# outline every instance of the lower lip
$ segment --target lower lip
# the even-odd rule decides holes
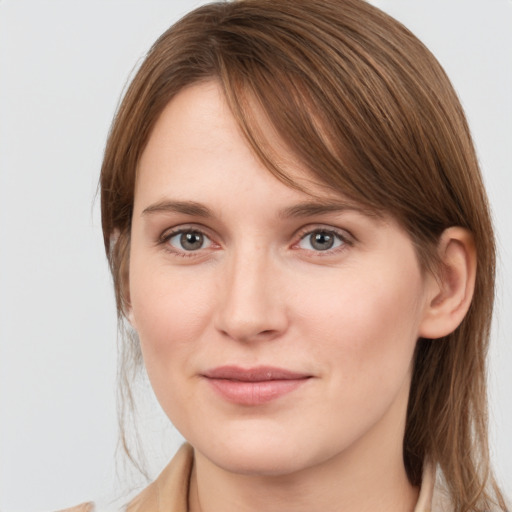
[[[258,405],[267,403],[287,394],[295,390],[309,380],[308,378],[261,381],[253,382],[223,379],[219,379],[207,378],[208,381],[215,391],[228,401],[240,405]]]

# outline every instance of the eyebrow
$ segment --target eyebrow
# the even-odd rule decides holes
[[[279,217],[286,218],[300,218],[326,214],[331,213],[341,213],[347,211],[353,211],[364,215],[374,217],[378,214],[371,209],[352,203],[340,201],[326,200],[328,201],[315,202],[308,202],[300,203],[284,209],[279,213]]]
[[[155,213],[164,213],[168,212],[173,213],[179,213],[187,215],[207,218],[213,216],[211,211],[205,206],[200,203],[192,201],[169,201],[160,201],[149,206],[143,210],[142,215],[145,215]]]
[[[278,218],[303,218],[332,213],[341,213],[347,211],[354,211],[364,215],[373,217],[378,216],[377,212],[359,205],[352,203],[330,200],[332,201],[322,201],[304,202],[282,209],[278,214]],[[156,213],[178,213],[186,215],[207,218],[213,217],[212,211],[202,204],[194,201],[185,201],[163,200],[149,206],[143,210],[142,215],[146,215]]]

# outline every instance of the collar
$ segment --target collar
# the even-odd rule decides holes
[[[423,469],[422,481],[419,495],[417,503],[415,507],[414,512],[432,512],[432,503],[434,491],[435,475],[435,470],[430,463],[426,463]]]
[[[162,472],[156,480],[147,487],[135,498],[128,505],[125,512],[188,512],[188,495],[189,483],[193,462],[193,447],[189,444],[185,443],[180,448],[169,464]]]

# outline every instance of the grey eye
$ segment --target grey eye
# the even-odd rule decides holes
[[[203,233],[196,231],[183,231],[176,234],[169,238],[169,244],[175,248],[179,250],[188,251],[196,251],[204,248],[208,246],[211,242]]]
[[[326,251],[341,246],[344,242],[340,236],[334,232],[325,230],[316,230],[305,235],[300,241],[299,246],[304,249],[316,251]]]

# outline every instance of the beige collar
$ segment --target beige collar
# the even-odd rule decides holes
[[[146,488],[135,498],[130,502],[126,509],[126,512],[188,512],[188,493],[190,476],[193,462],[193,449],[189,443],[182,445],[171,461],[155,481]]]
[[[432,502],[434,490],[435,478],[435,471],[433,467],[429,464],[425,464],[422,477],[422,482],[420,491],[417,503],[415,507],[414,512],[432,512]]]

